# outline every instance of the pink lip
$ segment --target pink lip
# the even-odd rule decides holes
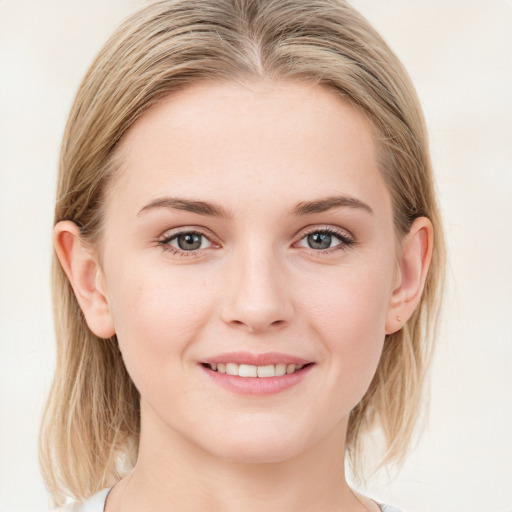
[[[229,352],[206,359],[203,363],[214,364],[231,362],[241,364],[249,364],[257,366],[262,366],[281,363],[284,364],[309,365],[291,374],[287,374],[280,376],[263,378],[253,377],[244,377],[234,376],[217,372],[210,369],[205,364],[201,364],[200,367],[211,380],[225,389],[237,394],[260,397],[276,394],[292,387],[300,383],[309,373],[315,365],[310,361],[290,355],[275,353],[253,354],[245,352]]]
[[[210,364],[227,363],[247,364],[256,366],[275,365],[280,363],[285,364],[289,364],[304,365],[312,362],[312,361],[287,354],[285,354],[274,352],[261,353],[259,354],[239,351],[241,352],[230,352],[222,353],[206,359],[202,362]]]

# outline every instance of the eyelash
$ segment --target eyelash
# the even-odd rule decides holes
[[[197,255],[201,248],[194,250],[187,251],[171,246],[170,243],[171,241],[176,239],[181,236],[188,235],[196,235],[204,238],[212,244],[216,244],[210,239],[214,237],[205,233],[199,230],[193,229],[185,229],[183,230],[174,232],[171,234],[165,233],[162,239],[158,241],[158,245],[162,247],[163,250],[169,252],[173,255],[180,257],[192,257]]]
[[[308,248],[316,254],[326,254],[341,250],[342,251],[347,249],[354,245],[356,241],[354,237],[346,231],[332,226],[323,226],[319,227],[317,226],[305,232],[304,232],[299,241],[301,241],[310,235],[315,234],[324,234],[335,237],[341,242],[335,246],[324,249],[318,249]]]
[[[303,247],[311,251],[315,254],[325,254],[347,249],[354,245],[356,241],[353,236],[349,234],[344,230],[330,226],[322,226],[313,228],[303,233],[300,239],[293,245],[296,245],[310,235],[315,234],[323,234],[332,236],[338,239],[340,243],[336,244],[335,246],[324,249],[314,249],[310,247]],[[171,234],[165,233],[162,239],[158,240],[158,244],[164,251],[169,252],[174,256],[183,257],[192,257],[197,256],[200,251],[205,249],[199,249],[187,251],[171,246],[170,242],[181,236],[188,235],[194,235],[205,238],[210,244],[215,245],[215,243],[210,239],[214,237],[199,230],[193,229],[184,229],[186,230],[176,231]]]

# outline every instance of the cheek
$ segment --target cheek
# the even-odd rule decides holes
[[[318,324],[323,325],[328,329],[346,333],[350,332],[354,335],[360,333],[362,338],[365,331],[370,329],[385,335],[385,319],[391,296],[393,269],[391,265],[380,264],[357,266],[347,266],[320,279],[316,279],[316,283],[305,282],[303,287],[305,291],[300,294],[304,299],[301,306],[305,311],[309,311],[312,318],[318,319]]]
[[[208,307],[212,302],[206,279],[179,279],[164,266],[152,268],[148,265],[137,265],[133,263],[125,268],[117,268],[112,274],[113,291],[109,296],[117,336],[122,354],[129,373],[137,386],[148,379],[144,377],[153,374],[164,366],[164,375],[169,373],[171,367],[178,364],[187,347],[196,340],[208,316]]]
[[[331,280],[324,290],[309,294],[307,302],[303,303],[302,307],[311,312],[309,316],[312,327],[318,337],[323,340],[324,357],[329,361],[329,371],[333,372],[333,379],[337,384],[353,390],[352,397],[352,407],[359,401],[369,385],[378,365],[385,337],[385,324],[390,295],[392,273],[387,265],[376,265],[363,268],[351,268]]]

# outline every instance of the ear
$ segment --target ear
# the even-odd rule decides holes
[[[98,261],[96,253],[92,247],[84,241],[77,225],[71,221],[61,221],[56,224],[53,233],[53,242],[59,261],[73,289],[75,296],[84,315],[88,326],[95,335],[101,338],[108,338],[116,334],[107,298],[104,276]]]
[[[423,291],[431,260],[433,245],[433,225],[427,217],[419,217],[413,222],[409,232],[403,240],[401,253],[399,259],[399,267],[394,289],[390,301],[390,306],[387,313],[385,330],[386,334],[391,334],[401,329],[406,321],[410,318],[420,301]]]

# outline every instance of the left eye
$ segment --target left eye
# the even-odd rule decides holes
[[[340,235],[331,232],[325,231],[318,231],[316,232],[312,232],[305,236],[299,241],[298,245],[302,247],[306,247],[317,250],[325,250],[339,245],[344,243],[348,245],[349,241],[346,238]]]
[[[210,247],[211,243],[205,236],[199,233],[193,232],[186,232],[177,234],[168,239],[166,242],[170,246],[183,251],[193,251]]]

